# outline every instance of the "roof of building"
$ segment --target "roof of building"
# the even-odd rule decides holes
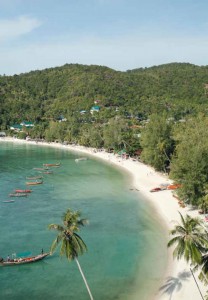
[[[19,124],[22,125],[29,126],[33,126],[33,122],[29,121],[23,121]]]
[[[91,110],[100,110],[100,106],[92,106]]]
[[[10,125],[10,128],[22,129],[22,125],[18,124],[13,124],[15,125]]]

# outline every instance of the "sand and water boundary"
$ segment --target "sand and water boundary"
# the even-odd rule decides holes
[[[165,225],[167,233],[174,226],[176,222],[180,220],[179,212],[183,215],[188,214],[194,217],[199,215],[197,210],[194,210],[190,207],[183,208],[179,206],[178,201],[173,196],[172,192],[168,190],[152,193],[149,191],[153,188],[158,186],[162,183],[171,183],[171,182],[167,175],[157,172],[151,167],[133,159],[125,159],[111,153],[81,146],[73,145],[66,145],[55,143],[40,142],[20,140],[19,139],[6,137],[7,138],[0,138],[0,141],[32,144],[42,146],[52,147],[62,149],[68,149],[69,151],[73,151],[82,155],[89,155],[99,159],[101,159],[108,163],[123,169],[131,174],[133,179],[132,186],[139,191],[155,210],[158,217]],[[206,288],[198,279],[196,274],[194,278],[190,270],[190,266],[182,260],[178,261],[173,259],[172,254],[172,250],[169,250],[167,269],[160,286],[159,286],[154,298],[158,300],[170,300],[168,299],[177,300],[201,300],[206,291]]]

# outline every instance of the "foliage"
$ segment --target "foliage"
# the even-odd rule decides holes
[[[166,114],[160,115],[152,114],[149,122],[142,131],[141,140],[141,144],[143,151],[141,157],[143,161],[151,165],[156,169],[161,171],[162,169],[164,172],[169,165],[171,156],[174,150],[174,142],[171,136],[171,132],[172,126],[170,122],[169,123]]]
[[[102,119],[106,121],[116,115],[122,115],[142,118],[146,118],[153,113],[160,113],[164,111],[177,120],[187,115],[193,115],[201,111],[207,111],[207,92],[205,85],[208,81],[208,67],[200,67],[189,64],[179,64],[175,63],[149,68],[134,70],[126,72],[120,72],[101,66],[90,66],[74,64],[67,64],[61,67],[53,68],[12,76],[0,76],[0,101],[1,113],[4,117],[0,121],[0,126],[4,127],[23,119],[39,122],[39,121],[55,119],[61,114],[68,118],[81,110],[89,111],[96,99],[101,107],[101,111]]]
[[[129,128],[128,123],[129,122],[122,118],[112,118],[114,119],[110,119],[109,122],[104,128],[103,134],[104,138],[104,145],[106,149],[110,148],[117,149],[115,150],[119,149],[126,148],[126,132],[128,132]]]
[[[193,218],[188,215],[184,217],[180,213],[181,224],[177,224],[173,230],[169,233],[174,236],[168,243],[168,247],[177,244],[172,255],[178,259],[184,257],[186,261],[196,264],[200,264],[202,259],[202,254],[205,250],[204,246],[208,246],[208,241],[204,233],[204,231],[201,225],[201,220],[198,218]]]
[[[170,231],[170,234],[174,236],[168,243],[168,248],[176,244],[176,246],[173,252],[173,256],[179,259],[183,258],[193,266],[193,271],[198,271],[199,269],[199,274],[198,278],[206,285],[208,284],[208,253],[207,255],[208,247],[208,234],[202,223],[204,222],[199,218],[193,218],[188,215],[184,217],[180,214],[181,223],[178,223],[173,230]],[[207,294],[205,298],[208,296],[208,291]]]
[[[78,211],[72,211],[71,209],[67,209],[67,210],[64,214],[62,220],[64,225],[54,224],[50,224],[48,229],[54,229],[58,231],[58,235],[52,244],[51,249],[52,254],[60,242],[61,243],[60,252],[61,256],[65,255],[69,261],[71,260],[75,260],[83,279],[91,300],[93,300],[93,298],[87,282],[83,272],[77,258],[81,254],[87,251],[87,247],[82,238],[76,233],[80,230],[80,226],[84,226],[88,221],[85,219],[81,219],[81,213]]]
[[[82,239],[77,233],[80,229],[79,227],[85,225],[87,221],[85,220],[87,219],[80,219],[81,213],[77,211],[74,212],[69,209],[68,208],[65,214],[64,212],[63,219],[63,225],[53,224],[49,224],[49,229],[54,229],[58,231],[58,235],[56,239],[54,241],[51,247],[51,251],[52,253],[61,241],[60,256],[64,255],[69,259],[67,260],[72,260],[79,256],[78,255],[82,254],[87,250],[87,246],[86,245]]]
[[[179,196],[184,200],[189,203],[195,204],[199,204],[200,199],[206,196],[208,193],[207,185],[208,181],[208,174],[207,170],[208,166],[208,133],[207,129],[208,123],[208,118],[200,114],[200,115],[195,118],[191,118],[187,119],[185,123],[180,124],[175,127],[174,138],[177,144],[176,147],[176,151],[171,163],[171,169],[170,176],[175,180],[181,183],[182,186],[179,192]]]

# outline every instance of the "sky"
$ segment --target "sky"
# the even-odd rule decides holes
[[[23,73],[33,70],[39,70],[73,63],[106,66],[115,70],[124,71],[137,68],[146,67],[175,62],[184,62],[199,65],[207,65],[208,57],[208,0],[202,0],[69,0],[0,0],[0,75],[11,75]]]

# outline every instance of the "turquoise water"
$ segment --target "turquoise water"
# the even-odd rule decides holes
[[[116,299],[120,300],[151,299],[154,288],[160,280],[165,268],[167,260],[164,232],[153,210],[140,195],[138,191],[131,190],[131,184],[127,174],[91,157],[87,160],[76,163],[74,159],[81,156],[64,150],[33,145],[0,142],[0,256],[6,258],[8,254],[31,251],[33,255],[40,253],[41,249],[48,251],[56,233],[47,229],[48,224],[53,223],[61,224],[61,217],[67,208],[82,211],[82,217],[89,219],[89,224],[81,230],[80,234],[88,246],[88,252],[78,258],[85,274],[95,300],[109,300]],[[65,258],[59,258],[58,251],[54,255],[42,261],[32,264],[9,267],[0,267],[0,300],[35,300],[39,299],[54,300],[76,299],[81,300],[89,299],[87,292],[75,262],[68,263]],[[53,168],[54,174],[44,175],[44,184],[32,187],[33,192],[26,198],[16,198],[14,203],[3,203],[2,201],[9,199],[8,194],[17,188],[25,189],[26,177],[39,174],[33,168],[42,166],[42,163],[61,162],[61,168]]]

